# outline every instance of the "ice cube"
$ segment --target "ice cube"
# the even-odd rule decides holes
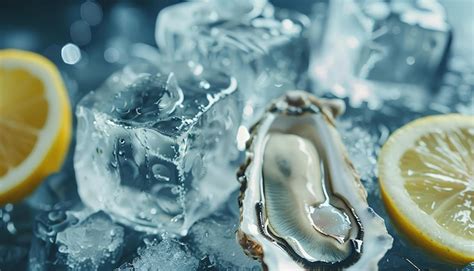
[[[29,270],[95,270],[110,269],[114,266],[121,255],[124,237],[124,231],[123,227],[116,224],[112,221],[108,215],[103,212],[90,213],[93,210],[85,209],[77,211],[66,211],[62,209],[44,213],[38,216],[35,225],[33,242],[30,249]]]
[[[138,249],[138,256],[131,263],[122,265],[119,269],[123,271],[128,270],[161,270],[165,271],[174,270],[178,271],[183,270],[197,270],[200,261],[192,255],[186,245],[174,239],[164,239],[159,242],[156,240],[150,242],[145,246]]]
[[[364,2],[337,0],[329,3],[326,27],[321,39],[314,40],[311,60],[310,75],[313,81],[315,89],[320,93],[329,90],[338,97],[349,97],[352,106],[358,106],[364,102],[368,102],[371,108],[379,108],[384,100],[393,100],[406,97],[405,102],[426,101],[427,92],[426,88],[433,85],[444,66],[451,42],[451,28],[446,21],[443,8],[435,0],[431,1],[412,0],[406,1],[393,1],[389,3],[380,0]],[[417,103],[413,107],[426,105]]]
[[[260,116],[269,100],[281,95],[285,91],[296,87],[304,81],[304,75],[307,69],[307,50],[305,34],[309,21],[306,16],[295,12],[277,9],[268,4],[259,13],[252,16],[236,16],[231,18],[224,16],[219,11],[225,1],[214,0],[209,3],[201,2],[190,2],[180,3],[166,8],[158,14],[155,36],[159,49],[172,59],[191,60],[205,67],[213,67],[235,76],[239,84],[239,89],[242,93],[243,120],[245,125],[250,125]],[[260,1],[242,1],[258,3]]]
[[[222,204],[237,186],[234,176],[236,167],[232,163],[239,155],[235,141],[238,126],[241,116],[237,102],[237,84],[235,79],[215,70],[204,68],[200,65],[190,62],[154,66],[143,62],[135,63],[114,75],[98,90],[87,95],[79,104],[77,109],[78,125],[75,165],[79,194],[85,203],[95,209],[103,209],[119,220],[137,229],[152,232],[167,232],[185,235],[188,229],[196,220],[209,214]]]
[[[444,8],[435,0],[428,1],[417,0],[394,2],[389,4],[384,2],[377,2],[369,4],[363,7],[366,14],[375,21],[371,34],[370,40],[362,45],[360,57],[356,65],[356,73],[361,77],[371,80],[413,84],[424,86],[431,86],[436,76],[440,74],[442,65],[446,58],[451,40],[451,27],[447,24]]]
[[[30,208],[39,211],[51,211],[57,203],[60,202],[64,205],[67,201],[71,206],[79,201],[79,197],[77,193],[77,187],[73,170],[71,165],[70,171],[64,170],[58,173],[53,174],[47,177],[42,183],[25,201]]]

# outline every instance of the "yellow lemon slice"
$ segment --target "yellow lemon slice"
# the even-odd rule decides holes
[[[34,53],[16,50],[0,50],[0,204],[19,200],[29,193],[48,175],[58,170],[61,166],[66,155],[71,135],[71,111],[66,90],[57,68],[47,59]]]
[[[393,221],[410,239],[423,248],[447,261],[459,264],[465,264],[474,261],[474,117],[455,114],[432,116],[416,120],[397,130],[388,140],[383,147],[378,160],[379,178],[382,198]]]

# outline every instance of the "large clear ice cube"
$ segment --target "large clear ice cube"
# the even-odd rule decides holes
[[[263,1],[232,1],[229,8],[227,1],[214,0],[207,2],[187,2],[174,5],[166,8],[158,14],[155,37],[160,50],[171,59],[192,60],[206,67],[213,67],[235,76],[239,84],[239,89],[242,93],[243,120],[245,125],[250,125],[260,116],[268,102],[288,89],[292,89],[303,83],[305,74],[307,70],[307,47],[305,35],[309,21],[307,17],[296,12],[277,9]],[[233,12],[229,10],[235,5]]]
[[[190,61],[185,63],[163,64],[159,67],[143,62],[135,63],[114,75],[99,89],[86,96],[78,105],[76,113],[78,118],[77,141],[75,156],[75,167],[80,197],[91,208],[104,210],[118,220],[139,230],[151,232],[166,232],[185,235],[189,227],[198,219],[208,215],[227,199],[230,193],[238,187],[234,177],[235,165],[231,163],[239,157],[235,141],[241,114],[237,102],[237,84],[234,78]]]
[[[313,81],[315,89],[320,92],[328,90],[340,97],[349,97],[352,105],[357,106],[364,102],[368,102],[371,108],[379,108],[384,100],[391,100],[406,97],[405,102],[423,101],[426,94],[425,89],[432,86],[437,80],[438,76],[443,68],[449,51],[452,33],[449,25],[446,21],[443,7],[435,0],[425,1],[421,0],[389,1],[376,0],[372,1],[335,0],[329,3],[324,27],[315,27],[322,34],[317,36],[313,41],[313,48],[309,73]]]

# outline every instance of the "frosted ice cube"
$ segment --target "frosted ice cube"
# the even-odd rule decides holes
[[[363,102],[368,102],[371,108],[379,108],[384,100],[393,100],[406,97],[405,102],[424,101],[427,94],[424,88],[433,84],[444,65],[451,39],[451,29],[445,19],[443,8],[435,1],[395,1],[388,3],[380,0],[363,2],[339,0],[330,1],[327,13],[326,28],[321,39],[313,40],[313,48],[310,69],[310,75],[317,91],[323,92],[329,89],[335,95],[341,97],[350,97],[351,105],[358,106]],[[425,106],[422,104],[414,104],[413,107]]]
[[[29,270],[94,270],[111,269],[121,256],[124,237],[124,228],[114,223],[106,213],[102,212],[97,212],[91,214],[92,210],[84,209],[77,211],[66,211],[61,209],[43,213],[37,217],[35,224],[34,236],[30,250]]]
[[[217,71],[208,69],[192,62],[155,66],[139,61],[114,75],[100,89],[87,95],[79,104],[76,113],[78,121],[75,167],[79,193],[85,203],[95,209],[102,209],[111,214],[117,219],[137,229],[152,232],[168,232],[185,235],[188,229],[196,220],[213,212],[237,186],[234,177],[235,165],[231,164],[238,156],[235,140],[241,113],[238,108],[236,95],[237,85],[235,79]]]
[[[309,23],[308,17],[298,13],[274,8],[268,4],[260,13],[253,16],[238,16],[230,18],[221,15],[218,11],[224,1],[215,0],[210,3],[200,2],[190,2],[180,3],[163,9],[158,15],[155,36],[159,49],[172,59],[192,60],[206,67],[213,67],[235,76],[239,84],[239,89],[242,93],[242,105],[244,109],[244,124],[250,125],[260,116],[269,100],[281,95],[285,91],[296,87],[297,83],[302,83],[307,66],[305,30]]]
[[[178,271],[183,270],[197,270],[200,261],[192,255],[186,245],[174,239],[165,239],[159,242],[155,240],[138,249],[138,256],[131,263],[123,265],[118,269],[123,271],[128,270],[152,270],[165,271],[174,270]]]
[[[356,72],[360,77],[372,80],[413,84],[424,86],[431,86],[436,76],[440,74],[443,62],[445,62],[451,40],[451,28],[446,21],[445,9],[435,0],[427,1],[413,0],[409,1],[393,2],[389,4],[384,2],[376,2],[363,7],[366,14],[375,21],[371,34],[371,40],[362,45],[360,57],[356,65]]]

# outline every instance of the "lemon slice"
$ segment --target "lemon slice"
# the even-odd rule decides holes
[[[50,61],[39,55],[29,52],[14,50],[0,50],[0,204],[19,200],[32,191],[46,176],[60,168],[66,155],[71,135],[71,110],[64,84],[56,67]]]
[[[380,186],[383,200],[394,223],[415,243],[447,261],[459,264],[474,262],[474,117],[455,114],[448,115],[432,116],[416,120],[397,130],[388,140],[383,147],[378,160]]]

